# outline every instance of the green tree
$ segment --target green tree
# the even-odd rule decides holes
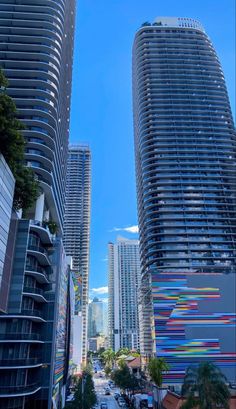
[[[151,358],[148,364],[148,371],[151,378],[157,387],[161,387],[163,382],[163,373],[168,371],[169,370],[169,366],[166,362],[164,358],[160,358],[154,357],[155,358]]]
[[[140,387],[138,380],[133,374],[131,374],[129,369],[127,365],[125,363],[121,368],[114,371],[113,372],[111,377],[115,384],[122,389],[132,390],[133,391],[138,388]]]
[[[118,358],[123,355],[127,356],[131,354],[131,352],[129,348],[120,348],[116,353],[116,358]]]
[[[151,358],[148,364],[148,370],[150,377],[154,383],[157,387],[158,391],[158,407],[160,407],[160,398],[159,389],[162,385],[163,381],[163,373],[168,371],[169,370],[169,366],[166,362],[164,358],[160,358],[154,357],[155,358]]]
[[[101,354],[101,357],[106,368],[107,367],[112,368],[114,363],[115,357],[115,352],[110,348],[106,350]]]
[[[14,206],[16,210],[21,208],[26,210],[33,205],[38,196],[38,182],[35,180],[34,173],[30,168],[26,168],[24,165],[25,140],[22,134],[24,127],[21,121],[17,117],[17,111],[16,106],[12,98],[8,96],[6,90],[9,83],[0,69],[0,150],[9,166],[16,180],[15,185]]]
[[[97,399],[95,391],[94,384],[91,373],[87,372],[88,371],[83,371],[82,376],[77,382],[75,388],[74,401],[68,405],[68,408],[75,409],[90,409],[97,403]]]
[[[196,366],[192,366],[188,367],[186,373],[182,389],[182,395],[187,398],[185,403],[182,406],[183,409],[191,409],[197,407],[200,409],[216,409],[216,406],[220,405],[219,406],[225,409],[229,408],[230,393],[227,386],[227,380],[218,367],[213,364],[209,362],[203,362]]]

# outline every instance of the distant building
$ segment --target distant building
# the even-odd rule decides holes
[[[94,352],[98,352],[100,348],[107,348],[107,340],[105,336],[96,336],[98,337],[94,337],[88,338],[88,350]]]
[[[139,244],[138,240],[130,240],[119,237],[116,243],[108,243],[108,250],[109,297],[108,308],[108,334],[110,346],[116,351],[123,346],[131,349],[139,349],[139,330],[138,307],[138,290],[140,283],[140,271]]]
[[[77,345],[81,342],[81,352],[77,351],[77,358],[81,357],[81,362],[75,362],[76,365],[86,364],[87,356],[87,336],[88,314],[88,290],[89,268],[90,225],[90,211],[91,171],[91,151],[87,145],[78,144],[69,146],[69,153],[67,169],[66,200],[66,206],[64,228],[64,243],[67,256],[72,256],[73,260],[73,268],[75,280],[81,281],[82,289],[80,302],[81,306],[81,311],[76,310],[74,334]],[[78,304],[78,300],[76,300],[76,307]]]
[[[96,337],[103,334],[104,336],[104,305],[103,301],[95,297],[91,303],[89,303],[88,318],[88,337],[91,338]]]
[[[223,72],[219,59],[209,37],[200,23],[193,18],[169,17],[158,17],[153,24],[144,23],[136,33],[133,48],[133,99],[137,193],[140,239],[141,280],[140,297],[141,353],[145,356],[155,355],[165,358],[170,365],[170,371],[163,376],[166,384],[182,384],[186,366],[205,361],[212,361],[219,366],[230,381],[236,382],[235,292],[236,282],[236,175],[235,171],[236,157],[235,151],[236,133]]]

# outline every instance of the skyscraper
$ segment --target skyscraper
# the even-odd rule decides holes
[[[120,348],[126,347],[132,349],[139,349],[139,331],[138,308],[138,288],[140,284],[140,271],[139,244],[138,240],[131,240],[119,237],[116,243],[109,243],[108,248],[109,301],[108,306],[108,333],[110,346],[116,351]]]
[[[9,81],[8,93],[15,100],[19,117],[25,125],[24,134],[26,141],[26,165],[33,168],[40,185],[39,196],[34,206],[24,215],[24,219],[15,220],[15,226],[7,245],[7,251],[12,257],[12,264],[5,265],[11,281],[5,314],[0,314],[0,408],[12,407],[22,409],[35,408],[46,409],[63,400],[67,378],[66,351],[66,298],[68,275],[68,268],[61,239],[63,224],[69,125],[75,7],[75,0],[41,1],[21,0],[23,1],[10,0],[0,4],[0,65]],[[63,299],[63,308],[59,311],[60,299]],[[56,353],[54,346],[57,340],[59,346]]]
[[[70,145],[69,152],[67,172],[66,203],[66,207],[64,229],[64,242],[66,254],[73,257],[73,268],[76,280],[82,280],[81,311],[76,311],[75,323],[77,332],[79,331],[78,320],[80,320],[79,315],[82,314],[82,347],[81,356],[82,363],[85,364],[87,357],[87,336],[88,314],[88,290],[89,268],[89,254],[90,232],[90,202],[91,180],[91,155],[89,147],[81,144],[82,145]],[[75,339],[81,335],[77,333]],[[81,364],[77,361],[77,365]]]
[[[104,335],[104,304],[102,300],[100,300],[96,297],[89,303],[88,318],[88,337],[90,338],[95,337],[99,335]]]
[[[27,165],[32,167],[40,182],[41,194],[38,199],[36,206],[28,217],[42,221],[46,213],[46,218],[52,218],[57,224],[61,232],[64,213],[67,153],[68,147],[73,48],[75,9],[75,0],[51,2],[49,7],[48,0],[40,0],[39,2],[24,0],[19,3],[14,0],[10,0],[5,3],[1,2],[0,9],[0,15],[2,23],[0,29],[0,65],[9,81],[8,93],[15,101],[19,115],[25,125],[24,135],[27,141],[26,152]]]
[[[133,50],[133,99],[137,190],[140,237],[140,249],[142,280],[140,297],[142,312],[141,352],[165,357],[170,363],[171,369],[164,381],[171,383],[181,383],[187,364],[213,359],[223,369],[229,380],[235,378],[235,306],[233,301],[235,288],[235,205],[236,201],[235,148],[235,131],[222,68],[211,41],[198,21],[188,18],[159,17],[153,24],[145,23],[136,33]]]

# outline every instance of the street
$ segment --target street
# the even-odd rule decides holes
[[[105,395],[104,387],[108,386],[108,380],[105,378],[100,378],[98,374],[95,374],[93,378],[94,379],[94,383],[98,399],[98,409],[100,409],[100,406],[101,402],[106,402],[108,406],[108,409],[119,409],[119,407],[116,401],[113,396],[114,391],[112,389],[111,391],[111,395]]]

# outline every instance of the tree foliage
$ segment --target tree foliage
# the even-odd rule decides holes
[[[129,348],[120,348],[116,353],[116,358],[118,358],[123,355],[127,356],[131,354],[131,352]]]
[[[83,408],[84,409],[90,409],[97,403],[97,399],[95,391],[94,384],[91,373],[84,371],[81,378],[80,377],[77,381],[75,388],[74,401],[70,403],[70,408],[73,409]]]
[[[137,378],[132,374],[131,374],[129,369],[127,365],[125,363],[120,369],[116,369],[112,374],[111,377],[115,384],[122,389],[134,390],[139,388],[140,386]]]
[[[161,387],[163,382],[163,373],[168,371],[169,370],[169,366],[164,359],[165,358],[161,358],[153,357],[155,358],[151,358],[148,365],[148,371],[151,378],[157,387]]]
[[[114,363],[115,357],[115,352],[110,348],[106,350],[101,354],[101,357],[105,366],[111,367],[112,368]]]
[[[6,90],[9,83],[0,69],[0,150],[9,166],[15,178],[15,189],[14,202],[13,204],[16,210],[21,208],[25,210],[31,207],[37,198],[38,194],[38,182],[35,180],[34,173],[31,169],[24,166],[24,162],[25,140],[22,134],[24,127],[21,121],[17,117],[17,111],[16,106],[12,98],[6,94]]]
[[[187,399],[185,403],[182,406],[183,409],[191,409],[197,407],[200,409],[214,409],[219,406],[225,409],[229,409],[229,404],[230,394],[227,385],[227,380],[218,367],[211,363],[207,362],[203,362],[196,366],[192,366],[188,367],[186,373],[182,389],[182,393]]]

